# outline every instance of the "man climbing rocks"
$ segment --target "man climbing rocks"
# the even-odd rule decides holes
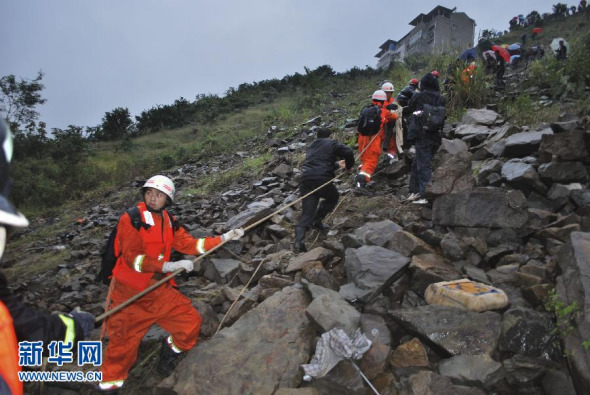
[[[390,122],[394,122],[397,118],[397,114],[386,108],[384,103],[387,99],[386,94],[383,90],[378,90],[373,93],[371,100],[371,106],[377,106],[380,112],[380,122],[379,131],[374,135],[363,135],[359,129],[358,142],[358,147],[362,164],[360,170],[355,179],[357,190],[360,193],[366,193],[366,186],[369,183],[377,165],[379,157],[382,151],[382,142],[385,136],[387,125]]]
[[[415,146],[416,153],[415,158],[412,164],[410,180],[410,195],[407,200],[413,201],[418,204],[426,204],[425,193],[426,186],[431,177],[432,169],[432,161],[433,157],[441,143],[441,135],[440,130],[430,130],[425,124],[424,117],[426,105],[444,108],[445,100],[440,91],[438,80],[430,73],[426,73],[420,81],[420,92],[415,94],[408,104],[408,108],[412,115],[411,116],[408,134],[408,138]]]
[[[300,195],[304,196],[318,188],[335,177],[335,170],[339,167],[343,167],[350,172],[354,165],[354,155],[351,148],[330,138],[331,130],[326,128],[320,128],[317,134],[317,138],[307,149],[305,160],[302,167],[300,189]],[[338,190],[333,183],[329,183],[302,200],[302,214],[295,230],[295,238],[294,251],[298,253],[307,251],[304,242],[306,230],[312,225],[322,231],[326,226],[322,222],[326,215],[335,208],[339,198]],[[337,159],[342,159],[339,163]]]
[[[395,122],[388,122],[386,128],[384,137],[382,143],[382,151],[386,153],[388,162],[391,164],[395,163],[398,159],[398,155],[399,151],[396,141],[395,128]],[[393,96],[394,86],[391,82],[387,82],[382,85],[382,89],[386,94],[386,99],[384,103],[384,107],[389,110],[393,110],[397,109],[397,104],[394,103],[395,99]]]
[[[197,255],[202,254],[223,242],[239,239],[244,233],[242,229],[233,229],[221,236],[195,239],[183,228],[177,225],[176,218],[165,210],[174,200],[175,186],[169,178],[159,175],[149,178],[141,189],[143,201],[137,204],[142,222],[139,230],[133,225],[129,213],[124,213],[119,220],[117,227],[117,237],[115,249],[121,252],[113,271],[111,307],[115,307],[164,277],[168,273],[183,269],[189,272],[193,270],[193,260],[170,261],[172,248],[184,254]],[[109,317],[106,326],[109,342],[102,367],[103,379],[99,386],[102,391],[113,391],[121,387],[137,357],[138,348],[142,339],[150,327],[156,323],[171,334],[163,339],[157,371],[165,377],[170,374],[182,352],[190,350],[196,343],[200,330],[201,318],[189,299],[176,290],[175,283],[172,279]]]

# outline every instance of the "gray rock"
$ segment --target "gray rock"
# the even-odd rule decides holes
[[[288,179],[293,172],[293,168],[291,166],[284,163],[282,163],[276,167],[272,172],[274,174],[283,179]]]
[[[302,270],[308,263],[316,261],[320,261],[323,263],[327,263],[334,255],[332,251],[322,247],[317,247],[301,255],[291,259],[287,268],[286,273]]]
[[[309,361],[315,336],[312,325],[304,312],[309,300],[304,291],[290,287],[276,293],[242,317],[232,326],[222,330],[208,342],[201,343],[198,347],[193,348],[179,364],[172,375],[160,384],[161,388],[185,394],[192,393],[244,393],[271,394],[278,388],[295,388],[301,383],[300,365]]]
[[[510,160],[503,165],[501,172],[502,177],[504,178],[506,182],[515,188],[521,190],[527,194],[533,189],[541,194],[545,194],[547,188],[540,180],[536,170],[532,165],[513,160]]]
[[[442,162],[439,166],[435,164],[431,179],[426,188],[426,196],[430,198],[470,189],[475,186],[475,178],[474,180],[471,166],[472,156],[469,152],[459,152],[458,154],[450,155],[443,161],[438,157],[443,155],[438,153],[434,161]]]
[[[551,135],[546,135],[542,137],[541,143],[539,149],[539,154],[541,158],[545,158],[544,162],[549,162],[553,159],[559,161],[571,161],[586,160],[590,155],[587,142],[588,138],[588,133],[582,130],[574,130],[563,133],[559,133]]]
[[[503,374],[502,363],[493,360],[489,355],[484,354],[482,355],[457,355],[439,362],[438,366],[438,370],[441,375],[451,378],[453,382],[468,385],[476,385],[484,388],[489,389],[496,383],[503,378]]]
[[[211,258],[203,261],[204,276],[210,280],[215,282],[219,284],[225,284],[230,281],[240,268],[240,261],[232,259],[227,259]]]
[[[393,319],[409,331],[418,334],[420,338],[441,349],[449,355],[465,354],[469,355],[490,354],[496,349],[501,331],[501,315],[494,312],[475,313],[471,311],[436,305],[430,305],[407,309],[392,311]]]
[[[440,197],[434,201],[432,212],[432,220],[435,225],[452,226],[503,228],[520,228],[524,227],[528,219],[527,204],[524,195],[519,191],[509,191],[498,188],[486,187],[488,188],[478,188]]]
[[[470,108],[465,113],[462,118],[461,123],[466,124],[477,124],[482,125],[493,126],[500,117],[500,116],[497,112],[487,109],[474,109]]]
[[[539,357],[547,359],[557,359],[559,355],[558,351],[555,346],[557,339],[553,331],[555,326],[549,313],[543,313],[533,310],[520,307],[516,307],[509,310],[504,313],[502,321],[502,333],[499,344],[499,350],[533,357]]]
[[[583,393],[585,389],[590,388],[590,350],[586,350],[581,344],[590,338],[590,315],[583,306],[587,306],[587,301],[590,297],[590,256],[590,233],[582,232],[572,232],[569,241],[561,248],[556,260],[562,273],[557,279],[557,294],[559,299],[566,307],[571,306],[575,303],[581,307],[579,313],[573,317],[572,327],[567,333],[559,332],[567,352],[567,356],[576,388]]]
[[[346,298],[350,300],[360,299],[366,302],[369,301],[381,293],[384,288],[390,285],[401,275],[408,265],[410,260],[399,253],[377,246],[363,246],[357,249],[348,248],[345,252],[345,263],[344,265],[349,283],[341,287],[340,292]]]
[[[424,295],[424,292],[429,284],[445,281],[449,281],[463,278],[462,273],[441,256],[434,254],[413,255],[410,267],[412,275],[411,282],[411,289],[419,295]]]
[[[364,244],[375,245],[382,247],[392,238],[395,233],[402,229],[401,226],[390,220],[385,220],[378,222],[368,222],[353,232],[357,239],[364,243]]]
[[[523,157],[535,153],[538,149],[540,145],[542,137],[545,135],[549,135],[554,134],[552,130],[549,128],[544,130],[535,132],[525,132],[512,135],[506,139],[504,150],[502,155],[510,158],[519,157]]]
[[[384,246],[387,248],[409,257],[416,254],[431,253],[435,253],[434,249],[421,239],[408,232],[401,230],[393,234],[392,239]]]
[[[580,162],[553,162],[540,165],[538,171],[540,176],[543,181],[551,183],[563,183],[578,182],[585,183],[588,179],[588,174],[584,165]]]
[[[228,229],[242,228],[246,227],[271,214],[273,211],[269,204],[260,204],[248,208],[242,211],[238,214],[230,218],[225,224],[225,228]]]
[[[415,394],[426,395],[485,395],[484,391],[478,388],[455,385],[453,385],[450,379],[439,375],[431,371],[421,371],[408,377],[407,379],[402,381],[401,385],[402,389],[399,395],[411,395]]]
[[[370,314],[362,314],[360,318],[360,324],[362,333],[370,340],[374,343],[378,343],[386,345],[391,345],[391,333],[384,320],[381,316]]]
[[[360,313],[352,306],[340,297],[337,297],[332,294],[327,293],[318,297],[311,302],[305,311],[311,319],[321,328],[322,332],[327,332],[334,328],[344,328],[348,333],[353,333],[359,327]]]

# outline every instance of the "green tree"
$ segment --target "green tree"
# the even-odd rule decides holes
[[[560,19],[566,17],[568,13],[568,7],[566,4],[562,3],[558,3],[554,5],[553,6],[553,14],[556,19]]]
[[[44,88],[42,83],[43,73],[39,71],[37,77],[32,80],[21,78],[19,80],[13,75],[9,75],[5,76],[0,79],[0,112],[8,121],[12,129],[16,132],[22,128],[26,127],[34,129],[34,125],[39,116],[36,106],[44,104],[47,100],[42,97],[41,93]]]
[[[536,11],[531,11],[526,17],[527,20],[530,25],[538,25],[541,21],[542,19],[540,14]]]
[[[122,138],[133,133],[134,129],[134,125],[128,108],[119,107],[110,112],[106,112],[102,120],[100,130],[95,133],[96,140],[113,140]]]

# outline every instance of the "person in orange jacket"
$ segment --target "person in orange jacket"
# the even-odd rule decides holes
[[[471,62],[468,67],[467,67],[462,71],[461,75],[461,79],[464,85],[469,85],[471,79],[473,75],[473,73],[476,67],[476,63],[475,62]]]
[[[87,338],[94,327],[94,315],[80,310],[75,310],[69,314],[51,314],[39,311],[23,303],[10,291],[6,277],[0,271],[0,394],[23,395],[23,384],[19,379],[18,374],[21,370],[19,363],[19,347],[18,342],[23,341],[36,342],[41,340],[44,348],[52,341],[61,341],[72,344],[72,350],[77,349],[73,346],[80,340]],[[28,221],[14,206],[8,199],[11,187],[11,180],[8,173],[12,156],[13,145],[10,130],[4,121],[0,118],[0,196],[0,259],[4,253],[10,230],[28,227]]]
[[[189,272],[193,270],[193,260],[170,261],[172,248],[184,254],[197,255],[202,254],[223,242],[239,239],[245,232],[241,229],[233,229],[220,236],[195,239],[183,228],[178,226],[175,218],[164,209],[173,202],[176,187],[168,177],[157,175],[147,180],[142,189],[143,201],[137,205],[142,221],[140,229],[134,227],[129,213],[124,213],[119,220],[115,245],[115,252],[120,254],[113,271],[111,307],[115,307],[164,277],[168,273],[183,269]],[[157,372],[167,377],[175,366],[181,353],[190,350],[196,343],[199,334],[202,318],[188,299],[177,290],[172,279],[108,318],[106,325],[109,342],[102,367],[103,380],[99,385],[100,390],[113,391],[122,387],[130,369],[136,360],[138,348],[142,339],[150,327],[156,323],[171,334],[163,339],[160,357],[157,367]]]
[[[366,186],[370,181],[378,162],[378,159],[381,153],[382,142],[386,132],[387,123],[397,120],[397,114],[385,108],[384,104],[387,99],[386,93],[382,90],[376,90],[372,96],[372,105],[377,105],[381,110],[381,123],[379,132],[375,135],[371,136],[366,136],[359,133],[358,140],[358,147],[360,154],[360,159],[362,163],[360,170],[355,179],[357,190],[362,193],[366,191]]]
[[[382,143],[382,149],[386,154],[390,164],[395,163],[398,159],[398,153],[399,151],[396,143],[395,128],[395,122],[388,122]],[[383,105],[386,109],[390,109],[397,108],[397,104],[394,104],[395,98],[393,95],[394,90],[394,86],[391,82],[387,82],[383,84],[381,89],[386,93],[386,99]]]

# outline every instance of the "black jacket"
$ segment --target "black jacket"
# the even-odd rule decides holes
[[[308,147],[305,160],[302,167],[302,180],[314,180],[327,181],[335,177],[334,171],[338,168],[337,163],[338,159],[344,159],[346,164],[346,169],[351,169],[354,165],[354,155],[351,148],[330,138],[318,138]]]
[[[413,95],[407,107],[408,113],[412,114],[410,120],[410,124],[408,128],[408,140],[413,141],[423,137],[422,127],[419,116],[415,115],[414,112],[423,110],[425,104],[429,104],[435,106],[445,106],[445,99],[440,93],[438,79],[428,72],[420,81],[420,92]]]
[[[416,90],[415,86],[410,84],[403,88],[400,92],[396,97],[395,100],[398,104],[404,107],[406,107],[408,104],[411,98],[416,91]]]
[[[40,312],[18,300],[16,296],[12,294],[8,286],[6,277],[0,271],[0,301],[5,304],[12,318],[16,336],[18,341],[43,341],[45,351],[46,345],[53,340],[59,341],[65,339],[66,331],[66,326],[58,315]],[[81,327],[75,321],[75,334],[82,333]]]

